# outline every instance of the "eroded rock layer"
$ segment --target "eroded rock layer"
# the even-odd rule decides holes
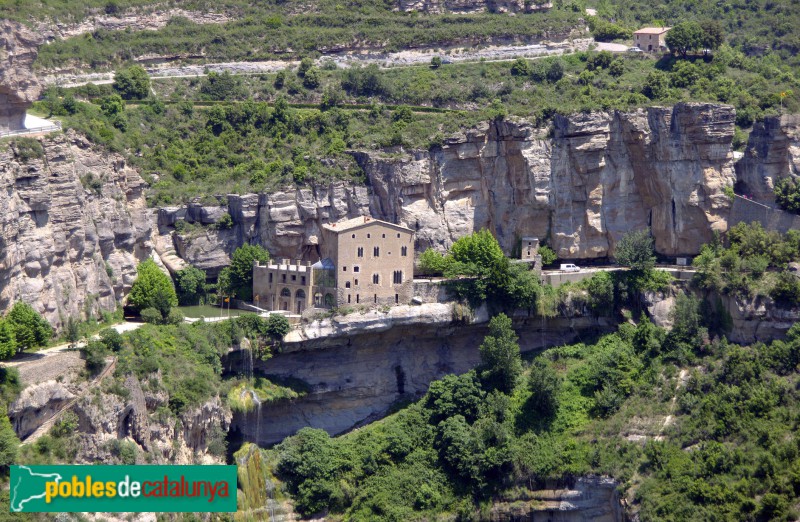
[[[0,149],[0,245],[0,310],[6,310],[15,300],[25,301],[42,313],[53,326],[60,328],[68,318],[81,319],[92,313],[96,318],[101,311],[113,311],[136,279],[136,263],[150,254],[150,224],[147,218],[143,191],[145,184],[137,172],[128,167],[121,156],[96,148],[84,138],[70,132],[36,140],[14,141]]]
[[[665,255],[694,254],[718,232],[726,231],[730,202],[722,189],[735,183],[731,144],[734,126],[734,108],[725,105],[686,103],[670,108],[653,108],[629,112],[595,113],[556,117],[550,132],[520,120],[488,122],[446,140],[441,147],[419,151],[390,150],[352,153],[368,178],[368,187],[336,183],[329,186],[278,192],[268,195],[228,196],[228,209],[235,225],[227,231],[208,230],[176,236],[176,250],[184,259],[214,273],[228,263],[228,254],[244,241],[259,242],[278,257],[316,260],[320,224],[365,214],[406,225],[415,230],[417,252],[432,247],[444,250],[460,237],[482,228],[490,229],[508,254],[513,252],[521,237],[535,236],[551,245],[563,259],[612,257],[616,244],[627,231],[651,227],[658,252]],[[178,219],[208,224],[219,214],[220,208],[194,206],[161,210],[158,225],[168,227]]]
[[[32,72],[32,65],[38,54],[37,47],[43,42],[41,37],[18,23],[0,19],[0,133],[16,130],[24,129],[25,113],[30,104],[36,100],[41,90],[41,85]]]

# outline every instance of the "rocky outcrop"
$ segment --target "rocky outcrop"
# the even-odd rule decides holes
[[[77,24],[65,23],[48,23],[40,25],[39,30],[51,38],[57,37],[64,39],[99,30],[114,31],[124,30],[139,31],[160,29],[169,24],[171,20],[178,18],[187,20],[195,24],[215,24],[226,23],[232,19],[224,13],[190,11],[179,9],[158,10],[147,12],[140,10],[132,10],[117,14],[94,14]]]
[[[301,398],[263,403],[258,411],[234,414],[232,436],[263,445],[276,443],[305,426],[324,429],[333,435],[381,417],[395,401],[416,398],[426,391],[430,382],[450,373],[464,373],[479,363],[478,345],[487,332],[488,313],[478,311],[471,317],[460,317],[449,304],[427,304],[419,307],[396,307],[386,313],[378,310],[358,312],[312,323],[284,342],[281,351],[268,360],[255,362],[255,374],[299,379],[307,383],[312,390]],[[612,321],[588,316],[562,317],[547,319],[520,314],[514,318],[522,352],[568,343],[584,333],[611,331]],[[244,355],[237,351],[230,354],[224,366],[234,368],[245,363]]]
[[[480,12],[503,13],[513,13],[530,12],[550,8],[552,4],[545,2],[536,2],[521,0],[399,0],[398,6],[401,11],[417,11],[429,13],[476,13]]]
[[[734,125],[734,110],[730,106],[684,102],[672,108],[653,108],[634,111],[557,116],[551,132],[520,120],[488,122],[444,141],[443,146],[421,151],[388,150],[352,153],[368,178],[368,188],[338,183],[326,187],[278,192],[270,195],[227,196],[234,227],[227,231],[206,230],[176,238],[177,251],[190,262],[214,272],[227,263],[227,256],[220,255],[247,241],[262,243],[276,257],[316,261],[320,223],[363,214],[407,225],[416,231],[416,251],[430,247],[445,249],[462,236],[484,227],[491,230],[507,253],[512,252],[522,236],[535,236],[547,242],[564,259],[612,257],[616,243],[627,231],[651,227],[658,252],[670,256],[698,254],[701,245],[711,240],[715,231],[726,232],[730,201],[722,189],[735,183],[731,145]],[[183,215],[189,221],[204,222],[203,213],[183,208],[162,210],[158,224],[168,227]]]
[[[38,97],[41,90],[41,85],[32,72],[32,65],[38,54],[37,48],[42,42],[41,36],[18,23],[6,20],[0,20],[0,134],[10,131],[24,129],[25,115],[26,110]]]
[[[771,206],[775,205],[774,185],[780,180],[790,176],[800,176],[800,115],[783,115],[785,116],[767,118],[763,121],[754,123],[743,158],[735,165],[740,192],[749,196],[760,202]]]
[[[25,301],[41,312],[54,327],[60,328],[69,317],[80,319],[91,313],[97,317],[101,311],[114,311],[135,280],[137,263],[149,255],[151,227],[146,215],[145,184],[137,172],[128,166],[120,155],[97,148],[84,138],[73,131],[33,141],[13,142],[0,149],[0,206],[4,210],[0,218],[0,311],[8,309],[16,300]]]
[[[210,277],[215,277],[221,268],[230,264],[230,254],[239,246],[252,241],[266,246],[275,257],[300,258],[317,260],[321,225],[361,215],[369,215],[369,200],[367,188],[338,182],[325,186],[282,191],[266,194],[228,195],[223,205],[211,206],[192,204],[185,207],[160,208],[158,215],[159,230],[164,231],[172,228],[181,220],[204,227],[173,234],[175,250],[185,261],[208,272]],[[226,213],[231,215],[233,226],[229,228],[208,227],[218,221]]]
[[[480,519],[492,522],[509,522],[522,520],[562,522],[622,522],[626,518],[617,488],[621,485],[615,480],[605,477],[588,476],[590,477],[580,477],[567,484],[555,484],[545,489],[529,491],[525,489],[524,498],[512,500],[503,499],[494,501],[487,516]]]
[[[455,138],[447,139],[441,149],[423,153],[407,154],[398,158],[369,153],[355,155],[369,177],[374,192],[371,208],[374,217],[405,223],[417,230],[418,247],[448,247],[456,238],[481,228],[490,228],[508,253],[522,236],[545,238],[563,259],[613,256],[615,244],[627,231],[651,226],[658,251],[665,255],[693,254],[718,231],[725,231],[730,203],[722,188],[734,183],[733,159],[730,147],[733,134],[734,110],[729,106],[689,103],[669,108],[653,108],[631,112],[597,113],[555,118],[552,138],[546,138],[543,131],[518,120],[486,124]]]
[[[27,387],[23,390],[18,399],[14,401],[9,408],[8,415],[19,438],[23,439],[31,434],[55,414],[75,396],[62,383],[51,380]]]
[[[169,407],[169,397],[161,386],[160,373],[148,377],[149,385],[146,392],[137,378],[133,376],[126,377],[122,385],[125,394],[104,393],[99,397],[86,396],[78,400],[73,409],[78,418],[78,451],[75,462],[115,461],[107,443],[114,440],[130,440],[157,462],[188,464],[202,460],[215,461],[219,458],[208,454],[208,446],[213,437],[223,435],[230,427],[231,413],[218,397],[214,397],[201,404],[184,412],[176,418],[162,412]]]

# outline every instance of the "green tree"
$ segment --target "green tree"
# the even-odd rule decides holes
[[[45,346],[53,334],[53,330],[49,323],[43,318],[28,304],[22,302],[18,302],[13,305],[6,318],[13,329],[18,351],[25,350],[37,346]]]
[[[699,24],[702,30],[701,43],[705,55],[709,49],[710,51],[717,50],[722,44],[724,42],[725,36],[724,30],[719,20],[705,20]]]
[[[108,117],[124,113],[125,107],[123,100],[118,94],[113,94],[102,99],[100,106],[102,113]]]
[[[649,272],[655,265],[656,258],[654,254],[654,243],[649,229],[645,229],[626,233],[617,244],[614,253],[615,258],[618,264],[629,267],[631,270],[642,273]]]
[[[674,26],[665,36],[665,41],[671,52],[676,52],[685,57],[690,52],[702,48],[704,33],[700,24],[694,21],[682,22]]]
[[[517,337],[512,327],[511,319],[504,314],[499,314],[491,319],[489,326],[489,333],[479,347],[481,362],[479,369],[479,374],[482,382],[490,389],[496,389],[507,394],[512,392],[522,371],[522,366],[519,346],[517,342]]]
[[[147,259],[139,264],[137,268],[137,277],[128,296],[128,304],[140,311],[149,308],[155,308],[161,313],[163,320],[167,317],[172,306],[177,306],[178,302],[174,287],[169,276],[160,270],[152,259]]]
[[[442,60],[440,56],[435,56],[431,58],[430,67],[434,69],[438,69],[442,64]]]
[[[104,344],[107,349],[113,352],[118,352],[122,349],[124,342],[121,334],[113,328],[105,328],[99,332],[100,341]]]
[[[247,301],[252,300],[253,270],[254,261],[267,262],[269,259],[269,254],[262,246],[246,244],[234,251],[232,258],[230,269],[230,288],[237,298]]]
[[[17,458],[20,442],[15,433],[8,417],[6,406],[0,404],[0,474],[7,475],[10,465],[17,463]]]
[[[667,97],[669,93],[669,75],[661,71],[655,70],[647,74],[644,86],[642,88],[642,94],[643,94],[652,100],[659,100]]]
[[[81,348],[81,352],[85,360],[86,368],[91,375],[98,375],[105,367],[105,361],[108,351],[105,346],[101,341],[93,340],[88,342],[85,346]]]
[[[126,69],[120,70],[115,73],[113,87],[125,100],[143,99],[148,97],[150,92],[150,80],[148,75],[144,68],[138,65],[134,65]]]
[[[452,246],[450,250],[450,255],[453,261],[465,267],[470,267],[472,272],[478,272],[482,269],[489,269],[498,261],[505,258],[503,252],[494,236],[486,229],[481,229],[480,231],[474,232],[470,235],[459,238]]]
[[[181,305],[197,305],[205,294],[206,276],[205,272],[193,266],[189,266],[176,273],[175,277],[178,300]]]
[[[442,275],[447,266],[447,258],[439,252],[432,248],[428,248],[420,255],[419,262],[419,270],[422,275]]]
[[[242,98],[245,94],[241,84],[241,80],[228,72],[218,73],[211,71],[202,82],[200,88],[200,93],[204,98],[212,100],[229,100]]]
[[[782,208],[791,212],[800,213],[800,183],[796,177],[792,176],[780,180],[775,184],[774,193],[776,197],[776,201]]]
[[[288,320],[284,315],[278,314],[270,314],[266,321],[264,329],[266,334],[272,339],[276,341],[282,340],[285,336],[291,330],[291,326]]]
[[[0,319],[0,360],[8,359],[17,353],[17,344],[13,327],[8,320]]]
[[[313,68],[314,62],[312,58],[308,57],[305,57],[301,59],[298,69],[298,76],[302,77],[306,75],[307,72]]]
[[[312,67],[306,71],[306,72],[303,76],[303,85],[307,88],[312,90],[318,88],[321,82],[321,75],[319,71],[316,67]]]
[[[584,282],[584,286],[589,294],[589,305],[593,312],[597,315],[609,314],[614,309],[614,282],[611,274],[607,272],[598,272]]]
[[[510,69],[511,74],[515,76],[526,76],[530,75],[531,71],[531,66],[527,59],[521,58],[517,58],[512,65]]]
[[[542,257],[542,265],[547,266],[553,264],[558,258],[557,253],[551,248],[546,245],[542,245],[538,250],[538,254]]]
[[[531,407],[534,412],[543,417],[552,417],[557,412],[559,403],[558,396],[561,384],[558,376],[554,370],[541,358],[536,358],[532,364],[528,380],[528,386],[532,394],[530,399],[527,404]]]

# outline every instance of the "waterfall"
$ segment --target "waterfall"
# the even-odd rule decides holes
[[[260,429],[262,408],[262,404],[255,390],[253,390],[252,393],[253,400],[256,406],[256,421],[255,438],[253,442],[258,445],[260,433]]]

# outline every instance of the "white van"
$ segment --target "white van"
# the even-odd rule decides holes
[[[573,264],[561,264],[560,266],[560,270],[566,272],[579,272],[581,268]]]

